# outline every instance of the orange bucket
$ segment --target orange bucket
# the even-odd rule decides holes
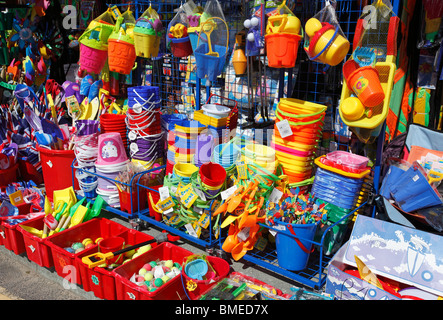
[[[124,41],[118,40],[108,39],[108,62],[110,71],[115,72],[122,74],[129,75],[134,66],[134,63],[136,59],[136,53],[134,44],[129,43]]]
[[[371,66],[359,67],[357,63],[353,60],[348,60],[343,66],[343,74],[346,80],[348,86],[357,96],[365,107],[375,107],[381,104],[385,98],[385,94],[381,85],[377,69]]]
[[[268,60],[268,66],[275,68],[290,68],[294,67],[296,62],[299,43],[302,36],[296,34],[284,33],[275,33],[271,34],[265,35],[265,41]]]

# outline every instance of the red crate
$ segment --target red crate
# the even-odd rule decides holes
[[[19,225],[26,222],[23,222],[15,225],[11,225],[6,222],[6,219],[0,219],[0,235],[1,241],[5,248],[13,252],[17,255],[27,252],[26,251],[24,240],[20,230],[22,228],[18,228]],[[35,219],[37,218],[32,218]]]
[[[56,234],[47,239],[46,241],[50,248],[53,256],[55,270],[58,275],[75,284],[81,285],[81,278],[75,264],[75,258],[82,252],[76,253],[71,253],[65,250],[64,247],[70,247],[75,242],[81,242],[87,238],[91,238],[94,242],[98,237],[105,238],[118,236],[129,229],[128,228],[116,222],[103,218],[95,218],[70,228],[62,232]]]
[[[51,249],[47,244],[47,240],[55,235],[55,234],[51,236],[44,239],[34,235],[22,228],[18,228],[22,234],[23,238],[28,259],[32,261],[40,266],[50,268],[54,265]],[[21,225],[32,227],[39,230],[43,230],[44,224],[44,215],[39,217],[25,222]]]
[[[113,300],[117,300],[116,292],[115,277],[114,272],[101,267],[90,268],[80,260],[85,256],[92,254],[98,251],[98,246],[95,246],[80,253],[76,258],[77,269],[80,273],[83,290],[88,291],[93,291],[94,295],[100,299]],[[142,232],[131,229],[118,236],[125,239],[125,245],[133,245],[154,239],[153,237]],[[153,248],[157,246],[157,243],[150,244]]]
[[[143,288],[136,285],[129,280],[133,274],[138,272],[143,266],[145,264],[153,260],[172,260],[182,265],[186,257],[193,254],[192,252],[168,242],[164,242],[147,252],[116,268],[114,271],[116,281],[117,297],[118,300],[183,300],[187,299],[181,280],[181,276],[177,276],[166,283],[160,288],[153,292],[149,292]]]

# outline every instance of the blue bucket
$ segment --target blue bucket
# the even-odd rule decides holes
[[[277,220],[275,222],[279,225],[285,226],[286,230],[277,232],[275,240],[276,240],[276,249],[278,262],[279,266],[285,269],[293,271],[299,271],[306,268],[313,245],[312,241],[314,240],[317,228],[317,224],[290,224]],[[294,232],[292,234],[290,227]]]
[[[403,211],[410,212],[420,209],[443,204],[442,201],[436,192],[428,182],[425,176],[417,169],[412,166],[399,177],[397,183],[390,188],[391,194],[394,199]]]
[[[198,47],[194,52],[195,57],[196,61],[197,71],[197,77],[201,79],[207,78],[211,81],[216,81],[218,76],[222,73],[226,62],[226,47],[218,45],[213,45],[213,51],[218,53],[220,55],[218,57],[212,56],[207,55],[209,48],[208,44],[202,43]]]

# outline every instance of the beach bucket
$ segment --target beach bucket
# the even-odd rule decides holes
[[[103,50],[92,48],[80,43],[80,50],[79,63],[80,67],[88,72],[96,74],[100,74],[107,60],[108,56],[108,50]]]
[[[73,180],[71,166],[75,158],[74,150],[51,150],[38,146],[37,149],[39,152],[42,165],[42,171],[46,194],[51,202],[53,198],[53,191],[67,188],[72,186]],[[74,189],[78,191],[79,187],[77,179],[74,179]]]
[[[176,176],[183,178],[189,178],[194,172],[199,170],[200,169],[193,164],[189,163],[176,163],[174,166],[173,171]]]
[[[381,104],[385,98],[385,94],[381,85],[378,70],[371,66],[360,67],[354,60],[347,60],[343,66],[343,74],[350,89],[354,92],[365,107],[375,107]]]
[[[109,237],[100,241],[98,245],[99,247],[99,251],[102,253],[115,252],[119,250],[124,249],[123,248],[125,244],[125,239],[121,237]],[[113,264],[120,264],[124,259],[124,254],[122,254],[115,257],[106,260],[106,261],[108,265]]]
[[[189,36],[185,36],[187,37],[177,38],[170,38],[171,44],[170,42],[171,51],[174,56],[179,58],[183,58],[187,57],[193,53],[193,51],[191,43]]]
[[[134,29],[134,44],[137,57],[149,58],[158,56],[160,44],[160,38],[156,35],[147,34],[146,32],[138,32],[139,28],[136,26]]]
[[[265,35],[265,41],[266,49],[268,60],[268,66],[274,68],[294,68],[296,61],[298,48],[301,37],[300,35],[287,33],[277,33]]]
[[[128,161],[123,141],[120,134],[115,132],[99,134],[98,142],[99,148],[98,152],[96,165],[103,166],[115,166]]]
[[[114,39],[108,39],[108,62],[110,71],[126,75],[129,75],[133,69],[136,56],[134,44],[125,41]]]
[[[285,230],[279,230],[275,236],[277,257],[279,266],[285,269],[293,271],[299,271],[306,268],[310,254],[313,250],[312,242],[314,239],[317,227],[317,224],[291,224],[276,220],[277,225],[285,227]]]
[[[348,97],[341,103],[339,107],[344,118],[349,121],[354,121],[360,119],[365,113],[365,108],[363,104],[358,97]]]
[[[334,26],[329,23],[321,23],[317,18],[310,18],[305,25],[305,32],[310,38],[307,50],[310,59],[315,60],[317,59],[324,63],[332,66],[336,66],[342,61],[343,61],[350,48],[350,42],[339,33],[339,25]]]
[[[211,162],[207,162],[209,163],[205,163],[200,167],[199,172],[200,178],[203,183],[211,187],[219,187],[225,182],[227,173],[226,172],[225,168],[224,168],[219,164]]]
[[[218,56],[207,55],[209,48],[208,44],[202,43],[197,48],[194,53],[196,61],[197,69],[197,77],[203,79],[207,77],[210,81],[216,81],[217,77],[221,74],[224,68],[226,61],[227,46],[215,45],[213,47],[213,51],[218,53]]]

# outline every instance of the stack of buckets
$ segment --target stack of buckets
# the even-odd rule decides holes
[[[128,150],[128,143],[126,123],[126,115],[123,114],[105,113],[100,116],[100,121],[101,133],[116,133],[120,134],[123,144],[125,151]]]
[[[367,166],[369,159],[365,157],[353,154],[343,151],[335,151],[315,159],[318,166],[311,191],[315,197],[322,200],[344,209],[354,209],[365,177],[371,171]]]
[[[78,164],[77,169],[84,169],[87,171],[95,173],[95,162],[97,161],[98,149],[98,140],[99,134],[98,132],[99,122],[95,120],[77,120],[75,124],[76,126],[76,133],[74,137],[74,151]],[[80,189],[84,192],[84,196],[92,199],[96,197],[96,189],[98,184],[98,180],[97,176],[81,170],[76,170],[76,177],[79,183]]]
[[[141,86],[137,87],[132,87],[128,88],[128,109],[126,117],[126,122],[130,144],[129,148],[131,158],[137,160],[144,162],[148,168],[163,158],[164,142],[164,136],[162,128],[160,111],[161,105],[161,100],[159,96],[159,87],[151,86]]]
[[[191,175],[195,172],[199,170],[200,169],[193,164],[191,163],[178,163],[174,165],[173,170],[173,177],[178,179],[179,180],[185,185],[189,183],[190,183]]]
[[[120,207],[119,196],[119,192],[115,180],[121,171],[126,170],[126,165],[129,163],[120,133],[104,133],[99,135],[98,144],[98,153],[95,165],[98,176],[97,194],[101,195],[105,202],[112,207]]]
[[[212,196],[216,196],[224,186],[226,180],[227,174],[226,170],[219,164],[211,162],[208,162],[201,165],[199,169],[199,176],[203,187],[208,195]]]
[[[166,174],[172,173],[175,162],[175,125],[176,123],[187,119],[187,116],[183,114],[167,114],[161,116],[162,122],[161,120],[163,130],[168,133],[166,138],[167,142],[166,146],[167,152],[166,159],[167,157],[166,168]]]
[[[242,150],[242,160],[249,166],[254,167],[256,172],[261,176],[265,177],[269,175],[269,173],[275,174],[277,170],[278,164],[278,160],[276,159],[275,150],[265,145],[251,143],[246,145]]]
[[[197,167],[201,167],[204,163],[210,162],[212,155],[214,140],[213,136],[204,134],[201,134],[197,137],[196,150],[194,157],[194,163]]]
[[[272,146],[275,150],[276,157],[281,165],[283,169],[284,174],[288,176],[289,183],[306,183],[311,177],[313,170],[313,165],[312,161],[315,156],[315,151],[318,146],[319,141],[319,137],[321,137],[326,108],[326,106],[290,98],[282,98],[276,108],[276,122],[272,142]],[[286,130],[283,135],[279,130],[279,122],[285,121],[286,119],[291,130],[288,136]]]
[[[175,163],[194,163],[194,155],[196,151],[197,139],[199,135],[206,127],[197,121],[189,120],[185,120],[180,122],[176,123],[175,128],[175,145],[174,143],[175,151]]]
[[[221,165],[225,170],[230,171],[230,170],[236,162],[239,154],[240,152],[238,148],[232,143],[226,143],[224,144],[219,144],[214,147],[213,153],[212,158],[213,156],[213,162],[214,162]]]

